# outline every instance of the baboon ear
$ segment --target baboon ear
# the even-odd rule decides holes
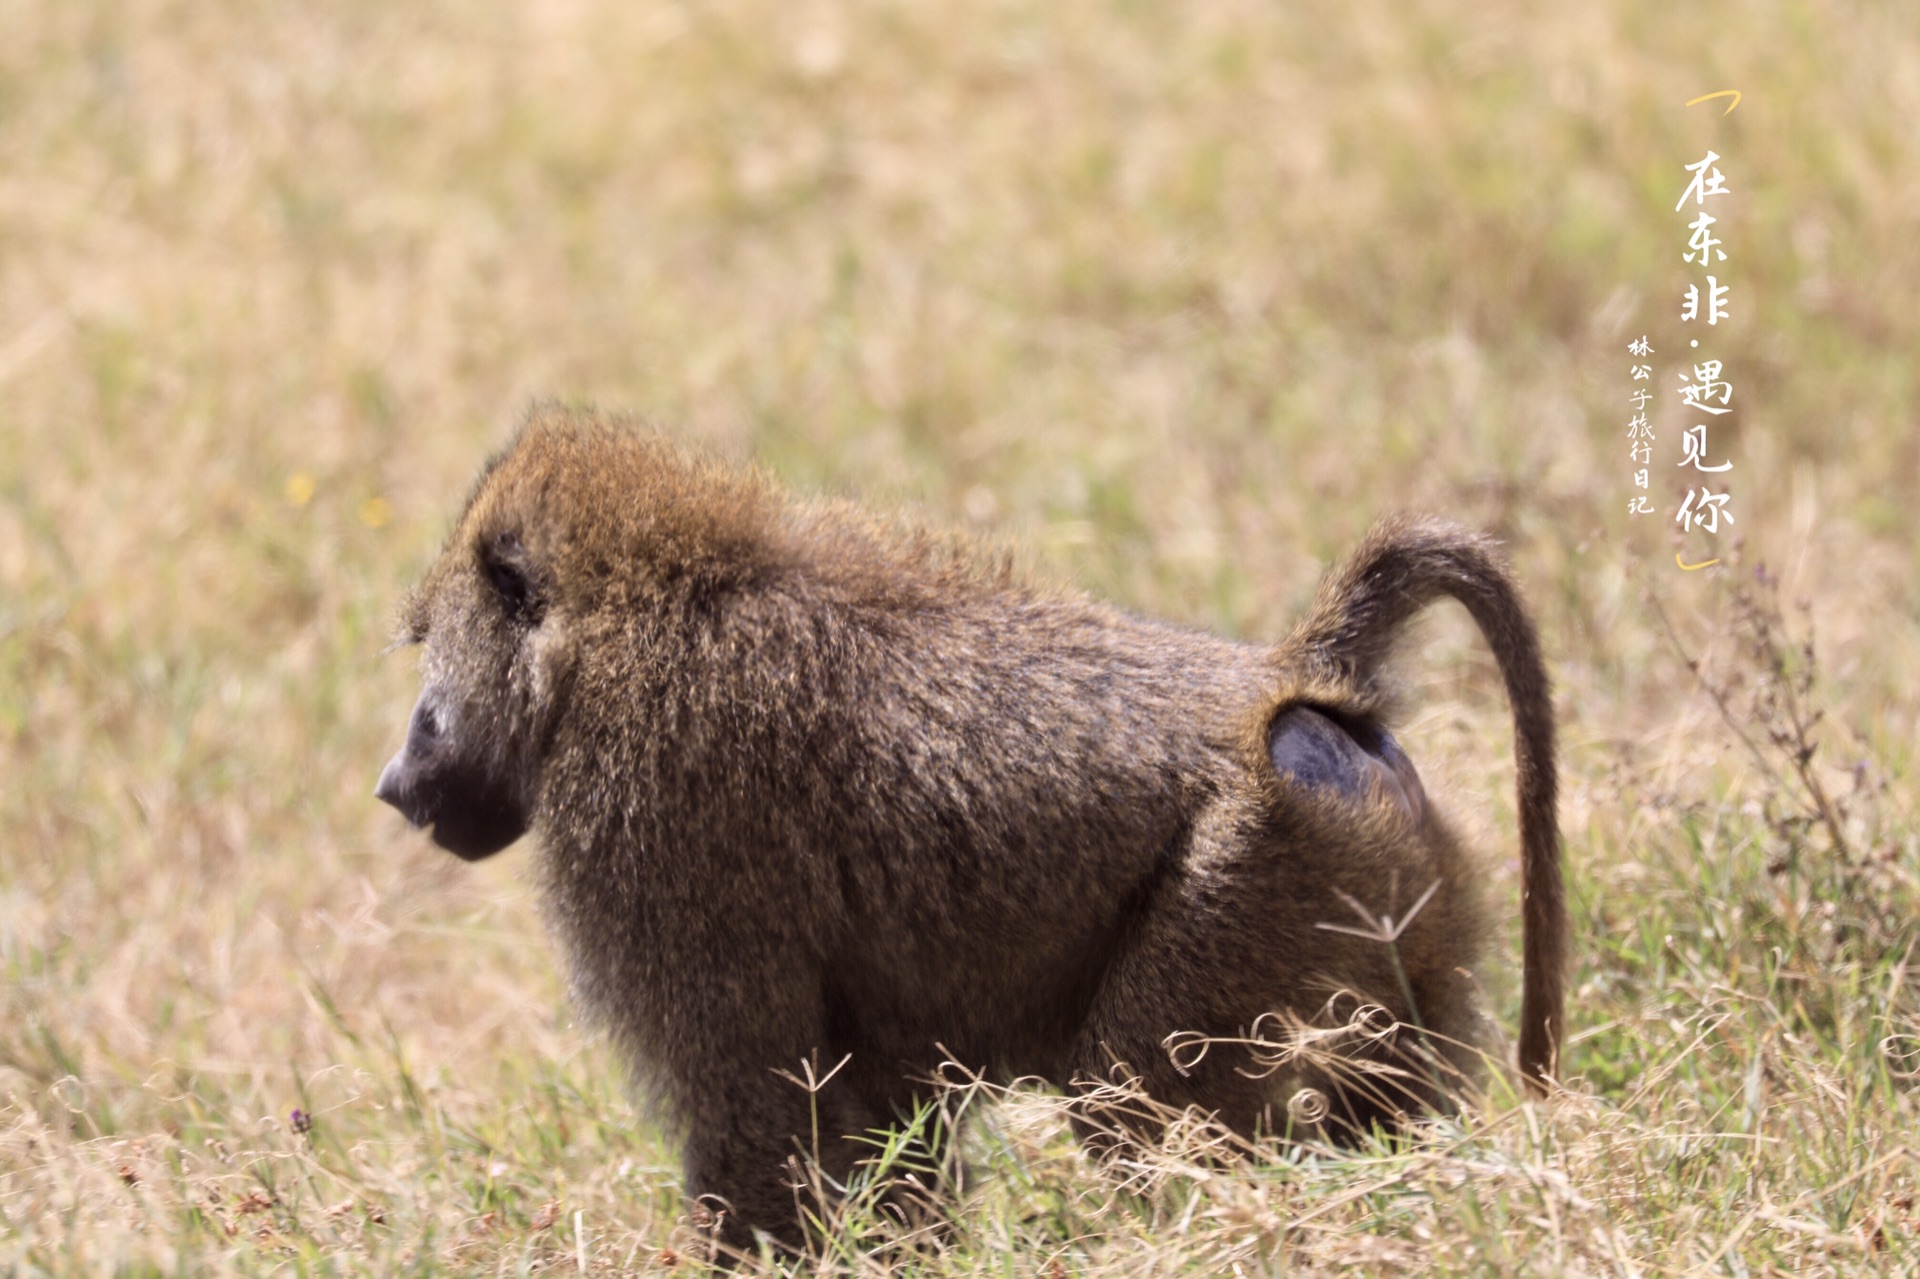
[[[1292,706],[1275,717],[1269,733],[1269,754],[1276,771],[1288,780],[1317,789],[1332,789],[1350,801],[1363,801],[1376,785],[1417,823],[1425,816],[1425,792],[1409,759],[1386,730],[1368,721],[1339,718],[1309,706]]]
[[[538,625],[544,615],[545,603],[531,560],[517,531],[509,530],[491,537],[482,544],[480,557],[482,569],[509,619],[517,623],[531,626]]]

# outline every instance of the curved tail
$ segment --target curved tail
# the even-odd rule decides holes
[[[1287,649],[1363,694],[1376,694],[1380,668],[1406,623],[1437,597],[1450,596],[1464,605],[1483,633],[1502,673],[1514,719],[1518,809],[1523,876],[1524,981],[1518,1057],[1523,1078],[1538,1092],[1554,1077],[1562,1027],[1566,925],[1556,806],[1555,734],[1549,682],[1533,627],[1503,558],[1492,540],[1450,521],[1431,518],[1396,518],[1377,524],[1345,566],[1322,583],[1310,614],[1288,641]]]

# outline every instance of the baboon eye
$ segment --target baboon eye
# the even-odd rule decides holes
[[[544,602],[530,573],[524,546],[517,534],[509,532],[499,535],[486,544],[482,553],[482,567],[510,620],[527,625],[538,625],[544,613]]]

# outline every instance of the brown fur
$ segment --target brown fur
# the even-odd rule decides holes
[[[1550,699],[1536,641],[1500,559],[1486,540],[1443,521],[1387,522],[1324,587],[1308,620],[1277,648],[1246,645],[1027,586],[837,506],[794,504],[764,479],[688,457],[653,434],[588,413],[541,409],[487,470],[407,612],[411,637],[424,643],[422,705],[379,793],[465,856],[485,856],[530,827],[539,834],[539,882],[580,1003],[616,1040],[684,1139],[688,1194],[724,1202],[726,1238],[798,1237],[787,1158],[814,1145],[814,1110],[828,1173],[842,1176],[863,1149],[852,1139],[907,1110],[945,1056],[998,1078],[1034,1077],[1082,1089],[1121,1066],[1162,1103],[1201,1106],[1238,1131],[1285,1128],[1287,1098],[1311,1084],[1333,1101],[1328,1126],[1361,1125],[1437,1099],[1433,1063],[1467,1069],[1482,1026],[1470,972],[1485,931],[1473,867],[1385,733],[1379,666],[1404,622],[1436,595],[1461,598],[1493,644],[1514,706],[1526,892],[1521,1066],[1532,1082],[1550,1078],[1559,1030],[1563,938]],[[1431,1032],[1438,1056],[1400,1034],[1351,1049],[1403,1073],[1364,1077],[1305,1055],[1263,1075],[1241,1046],[1217,1044],[1197,1062],[1169,1058],[1170,1035],[1241,1036],[1268,1012],[1323,1026],[1341,991]],[[1279,772],[1282,723],[1348,733],[1357,793]],[[1325,927],[1366,928],[1355,909],[1398,921],[1432,883],[1439,888],[1392,945]],[[775,1074],[849,1059],[815,1099]]]

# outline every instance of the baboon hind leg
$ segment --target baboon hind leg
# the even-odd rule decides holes
[[[1332,875],[1301,851],[1300,833],[1283,838],[1257,816],[1198,829],[1182,866],[1157,887],[1103,980],[1071,1058],[1071,1077],[1082,1100],[1078,1125],[1097,1146],[1117,1137],[1157,1138],[1167,1109],[1198,1108],[1235,1133],[1344,1138],[1432,1106],[1440,1099],[1439,1076],[1453,1068],[1425,1042],[1425,1029],[1450,1029],[1470,1000],[1469,977],[1454,964],[1427,962],[1416,950],[1446,951],[1430,935],[1447,929],[1441,917],[1393,943],[1331,931],[1321,924],[1357,925],[1349,898],[1382,916],[1403,914],[1425,887],[1416,876],[1363,872]],[[1145,1109],[1109,1087],[1121,1079],[1135,1079],[1155,1105]],[[1426,863],[1397,846],[1388,849],[1412,866]],[[1423,1023],[1419,1007],[1430,1004],[1435,1015]]]

